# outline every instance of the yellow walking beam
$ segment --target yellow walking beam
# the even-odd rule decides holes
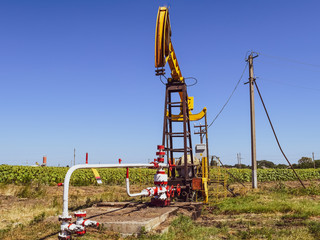
[[[168,79],[168,82],[176,82],[185,83],[184,79],[182,75],[180,67],[172,44],[171,37],[171,28],[168,7],[159,7],[157,18],[155,38],[155,68],[163,68],[168,62],[171,72],[171,78]],[[189,117],[190,121],[195,121],[199,120],[203,118],[206,112],[206,107],[200,113],[196,114],[192,114],[191,110],[193,110],[193,97],[188,97]],[[173,118],[178,121],[183,121],[182,113],[178,115],[172,115]],[[182,93],[178,93],[180,94],[180,101],[183,101]]]

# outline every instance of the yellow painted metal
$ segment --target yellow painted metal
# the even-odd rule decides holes
[[[92,170],[96,179],[98,184],[101,184],[102,183],[101,178],[97,170],[93,168],[92,169]]]
[[[207,157],[203,157],[202,160],[202,181],[203,195],[204,199],[203,201],[204,203],[208,203],[208,198],[209,194],[208,189],[208,173],[209,169],[208,168],[208,164]]]
[[[227,197],[228,190],[227,189],[228,175],[225,170],[227,169],[221,169],[221,164],[219,160],[215,169],[213,177],[212,175],[210,180],[212,187],[214,184],[214,189],[213,198],[215,198],[215,202],[217,203]]]
[[[169,10],[165,7],[159,7],[157,18],[156,28],[155,39],[155,66],[156,68],[160,67],[164,67],[166,63],[165,57],[169,55],[169,44],[171,41],[171,29],[168,11]]]
[[[169,45],[169,54],[166,58],[166,63],[167,61],[169,65],[171,70],[171,75],[172,79],[177,81],[184,82],[184,78],[182,76],[181,72],[173,47],[172,42],[170,42]]]
[[[194,97],[188,97],[188,107],[191,112],[194,108]]]
[[[184,79],[182,76],[181,72],[176,56],[171,40],[171,28],[169,16],[169,12],[167,7],[159,7],[157,18],[155,38],[155,67],[157,68],[164,67],[168,61],[171,71],[171,76],[173,78],[168,81],[178,81],[183,83]]]
[[[168,79],[168,81],[176,81],[184,83],[184,79],[182,75],[174,49],[171,40],[171,28],[168,7],[159,7],[157,18],[156,26],[155,39],[155,67],[158,68],[164,67],[168,62],[171,72],[171,78]],[[193,97],[188,97],[189,119],[191,121],[195,121],[199,120],[203,118],[206,112],[206,107],[200,113],[196,114],[192,114],[191,111],[194,107],[194,101]],[[177,121],[184,121],[181,113],[178,115],[172,115],[173,119]],[[182,92],[179,93],[181,101],[183,100]]]
[[[192,121],[197,121],[202,119],[205,115],[207,110],[205,106],[202,111],[196,114],[192,114],[190,110],[189,113],[189,120]],[[172,114],[171,116],[172,120],[177,121],[183,121],[183,116],[181,112],[179,115],[174,115]],[[167,112],[167,117],[169,114],[167,110]]]

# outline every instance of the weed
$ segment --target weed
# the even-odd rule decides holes
[[[59,201],[57,196],[54,196],[52,202],[51,206],[52,204],[52,208],[60,207],[62,205]]]
[[[143,225],[140,230],[139,235],[146,235],[147,233],[146,229]]]
[[[32,221],[31,220],[30,225],[38,223],[43,221],[44,220],[46,215],[45,212],[42,212],[42,213],[34,217]]]
[[[27,184],[17,193],[17,197],[22,198],[38,198],[42,197],[46,195],[46,189],[44,185],[43,185],[39,182],[33,182]]]
[[[70,202],[77,202],[78,198],[79,198],[78,195],[71,194],[69,198],[70,198]]]
[[[308,224],[308,228],[310,233],[317,239],[320,239],[320,223],[315,221],[310,221]]]
[[[285,215],[282,216],[281,219],[286,220],[305,220],[309,218],[310,216],[311,215],[305,212],[301,213],[297,213]]]

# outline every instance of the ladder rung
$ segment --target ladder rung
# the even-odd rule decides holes
[[[165,134],[170,136],[171,135],[173,137],[184,137],[184,133],[182,132],[178,132],[172,133],[166,132]],[[186,132],[186,133],[187,138],[190,134],[190,132]]]
[[[179,149],[179,148],[175,149],[165,149],[170,151],[173,152],[184,152],[184,148]],[[191,148],[188,147],[187,150],[187,152],[191,152]]]
[[[171,122],[182,122],[183,124],[183,119],[182,121],[180,120],[175,120],[168,118]],[[186,118],[186,123],[188,120],[188,118]]]

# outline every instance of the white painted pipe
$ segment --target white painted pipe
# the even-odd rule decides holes
[[[133,197],[141,196],[145,196],[145,197],[149,196],[149,193],[145,190],[143,190],[139,193],[130,193],[130,191],[129,178],[126,178],[126,189],[128,196]]]
[[[150,195],[149,194],[148,191],[144,189],[145,190],[143,190],[139,193],[130,193],[130,189],[129,174],[129,168],[127,168],[126,177],[126,189],[127,195],[131,197],[144,196],[146,197]]]
[[[70,168],[66,174],[64,181],[63,203],[63,212],[61,217],[65,218],[69,217],[68,212],[68,201],[69,185],[71,176],[74,171],[78,169],[95,168],[155,168],[155,167],[156,166],[152,163],[148,164],[83,164],[75,165]],[[167,168],[170,166],[168,164],[160,163],[156,167],[160,167]]]

